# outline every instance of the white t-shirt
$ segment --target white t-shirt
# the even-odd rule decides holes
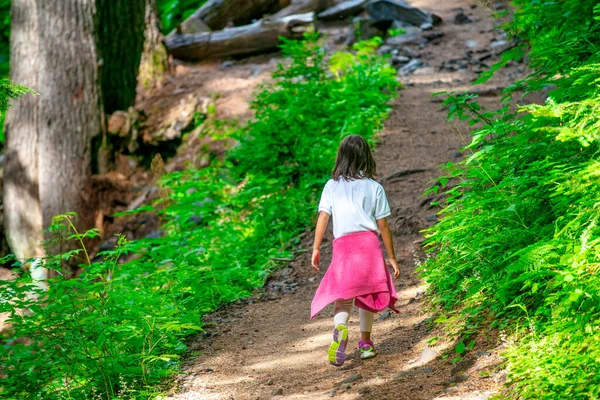
[[[374,231],[379,233],[376,220],[389,216],[391,212],[383,187],[375,181],[367,178],[348,181],[341,178],[336,181],[331,179],[327,182],[323,190],[318,210],[326,212],[332,216],[334,237],[337,238],[347,234],[366,231]]]

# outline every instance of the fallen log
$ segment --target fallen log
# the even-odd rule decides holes
[[[166,41],[166,46],[169,52],[173,57],[183,60],[199,60],[237,55],[244,55],[253,54],[273,49],[278,46],[280,36],[292,39],[302,39],[304,33],[311,27],[315,30],[315,13],[307,13],[275,19],[268,17],[249,25],[213,32],[193,34],[171,34]]]
[[[291,0],[291,4],[284,8],[279,11],[272,16],[274,18],[282,18],[294,15],[312,12],[319,13],[327,9],[336,5],[336,0]]]
[[[348,0],[338,4],[318,14],[318,19],[327,21],[340,20],[359,14],[365,9],[365,5],[367,0]]]
[[[184,21],[181,25],[181,31],[185,33],[200,33],[193,30],[197,26],[202,27],[203,23],[213,30],[220,30],[232,24],[236,26],[248,24],[254,20],[262,18],[265,14],[271,14],[289,5],[291,0],[209,0],[193,14]]]

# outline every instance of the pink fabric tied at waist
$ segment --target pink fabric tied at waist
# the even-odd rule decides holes
[[[378,236],[375,232],[367,231],[342,236],[333,240],[333,254],[331,263],[317,290],[311,306],[311,319],[329,304],[337,300],[355,298],[355,306],[375,313],[389,307],[396,313],[400,312],[395,308],[395,304],[398,299],[392,276],[387,267],[384,260]]]

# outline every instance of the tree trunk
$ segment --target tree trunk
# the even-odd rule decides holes
[[[162,79],[164,74],[168,68],[168,56],[166,48],[164,44],[164,37],[161,32],[160,21],[154,0],[146,0],[145,28],[144,39],[144,45],[139,68],[138,83],[145,89],[149,89],[156,86]]]
[[[309,26],[314,26],[315,13],[306,13],[308,14],[295,15],[279,19],[266,18],[253,24],[210,33],[176,35],[170,35],[166,42],[168,51],[176,58],[184,60],[198,60],[235,55],[247,55],[276,48],[279,43],[279,36],[290,38],[301,39]]]
[[[134,103],[140,57],[144,42],[146,0],[12,0],[11,79],[38,91],[39,96],[26,95],[8,111],[4,199],[6,232],[13,254],[22,259],[43,256],[40,242],[43,237],[42,229],[48,227],[54,216],[68,212],[77,212],[79,216],[77,228],[82,232],[93,226],[97,203],[91,179],[92,171],[92,139],[105,131],[105,110],[126,109]],[[45,271],[40,267],[39,279],[45,278]],[[103,7],[97,14],[97,6]]]
[[[42,213],[39,195],[38,158],[38,127],[39,97],[29,94],[24,96],[7,111],[5,128],[6,142],[6,151],[3,196],[5,230],[10,248],[14,254],[23,259],[43,256],[42,242]],[[11,10],[10,63],[10,79],[34,89],[38,89],[39,50],[38,21],[36,10],[36,0],[12,0]],[[45,268],[30,271],[35,279],[45,279]]]
[[[83,231],[93,227],[96,208],[96,201],[91,182],[91,139],[102,132],[103,111],[101,94],[99,88],[98,56],[94,36],[95,0],[38,0],[39,36],[40,40],[38,82],[37,90],[40,94],[38,114],[38,177],[43,226],[47,228],[54,216],[68,212],[75,212],[79,215],[78,228]],[[64,273],[69,274],[68,268]]]
[[[144,35],[146,28],[145,20],[147,6],[151,6],[147,0],[96,0],[98,13],[97,18],[97,29],[96,33],[99,59],[101,64],[102,97],[106,113],[110,114],[118,110],[126,110],[134,104],[136,93],[138,71],[140,64],[140,58],[144,44]]]
[[[266,14],[270,14],[288,5],[290,0],[209,0],[197,11],[182,23],[182,30],[186,31],[199,20],[204,23],[213,30],[219,30],[224,28],[231,24],[235,26],[248,24],[254,20],[262,18]]]

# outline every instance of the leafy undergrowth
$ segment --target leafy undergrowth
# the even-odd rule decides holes
[[[202,6],[207,0],[157,0],[157,8],[161,22],[162,31],[166,34],[170,33],[173,30],[182,22],[190,16]]]
[[[153,209],[164,218],[164,237],[127,242],[122,236],[115,250],[102,252],[91,262],[82,248],[46,258],[45,266],[59,270],[65,260],[79,258],[84,265],[83,273],[76,279],[53,278],[46,292],[26,276],[0,287],[1,311],[12,311],[13,332],[7,337],[0,358],[0,397],[9,399],[40,398],[147,398],[158,393],[161,381],[179,370],[179,356],[186,350],[185,338],[201,329],[201,317],[224,303],[249,296],[254,289],[263,285],[268,274],[291,258],[299,236],[313,220],[315,201],[333,163],[340,138],[351,133],[360,134],[372,141],[387,115],[398,86],[394,70],[374,52],[379,39],[356,45],[354,54],[340,53],[327,61],[316,35],[312,34],[303,41],[285,41],[282,48],[288,59],[274,74],[274,82],[261,87],[252,105],[257,117],[246,126],[228,132],[213,125],[211,134],[228,135],[239,140],[223,160],[214,159],[208,168],[169,173],[162,177],[162,199],[152,207],[146,206],[137,212]],[[93,231],[79,234],[72,229],[73,215],[58,216],[50,229],[53,249],[61,242],[76,242],[97,234]],[[153,166],[155,172],[161,171],[158,157]]]
[[[600,397],[600,329],[600,262],[600,164],[598,160],[600,117],[600,7],[592,0],[568,0],[559,2],[517,1],[514,17],[503,27],[520,45],[504,53],[503,60],[479,80],[484,81],[502,66],[527,54],[533,73],[505,90],[507,101],[519,91],[528,92],[546,91],[548,97],[544,104],[524,106],[515,111],[507,103],[497,111],[484,110],[470,94],[450,94],[445,103],[450,108],[450,119],[458,118],[479,124],[465,150],[470,153],[464,162],[444,166],[447,174],[440,182],[452,181],[454,186],[448,189],[441,221],[427,232],[429,248],[437,253],[421,269],[430,285],[434,304],[444,305],[448,316],[440,320],[464,321],[464,336],[472,335],[487,323],[504,330],[512,336],[507,353],[509,396],[526,399],[590,399]]]

